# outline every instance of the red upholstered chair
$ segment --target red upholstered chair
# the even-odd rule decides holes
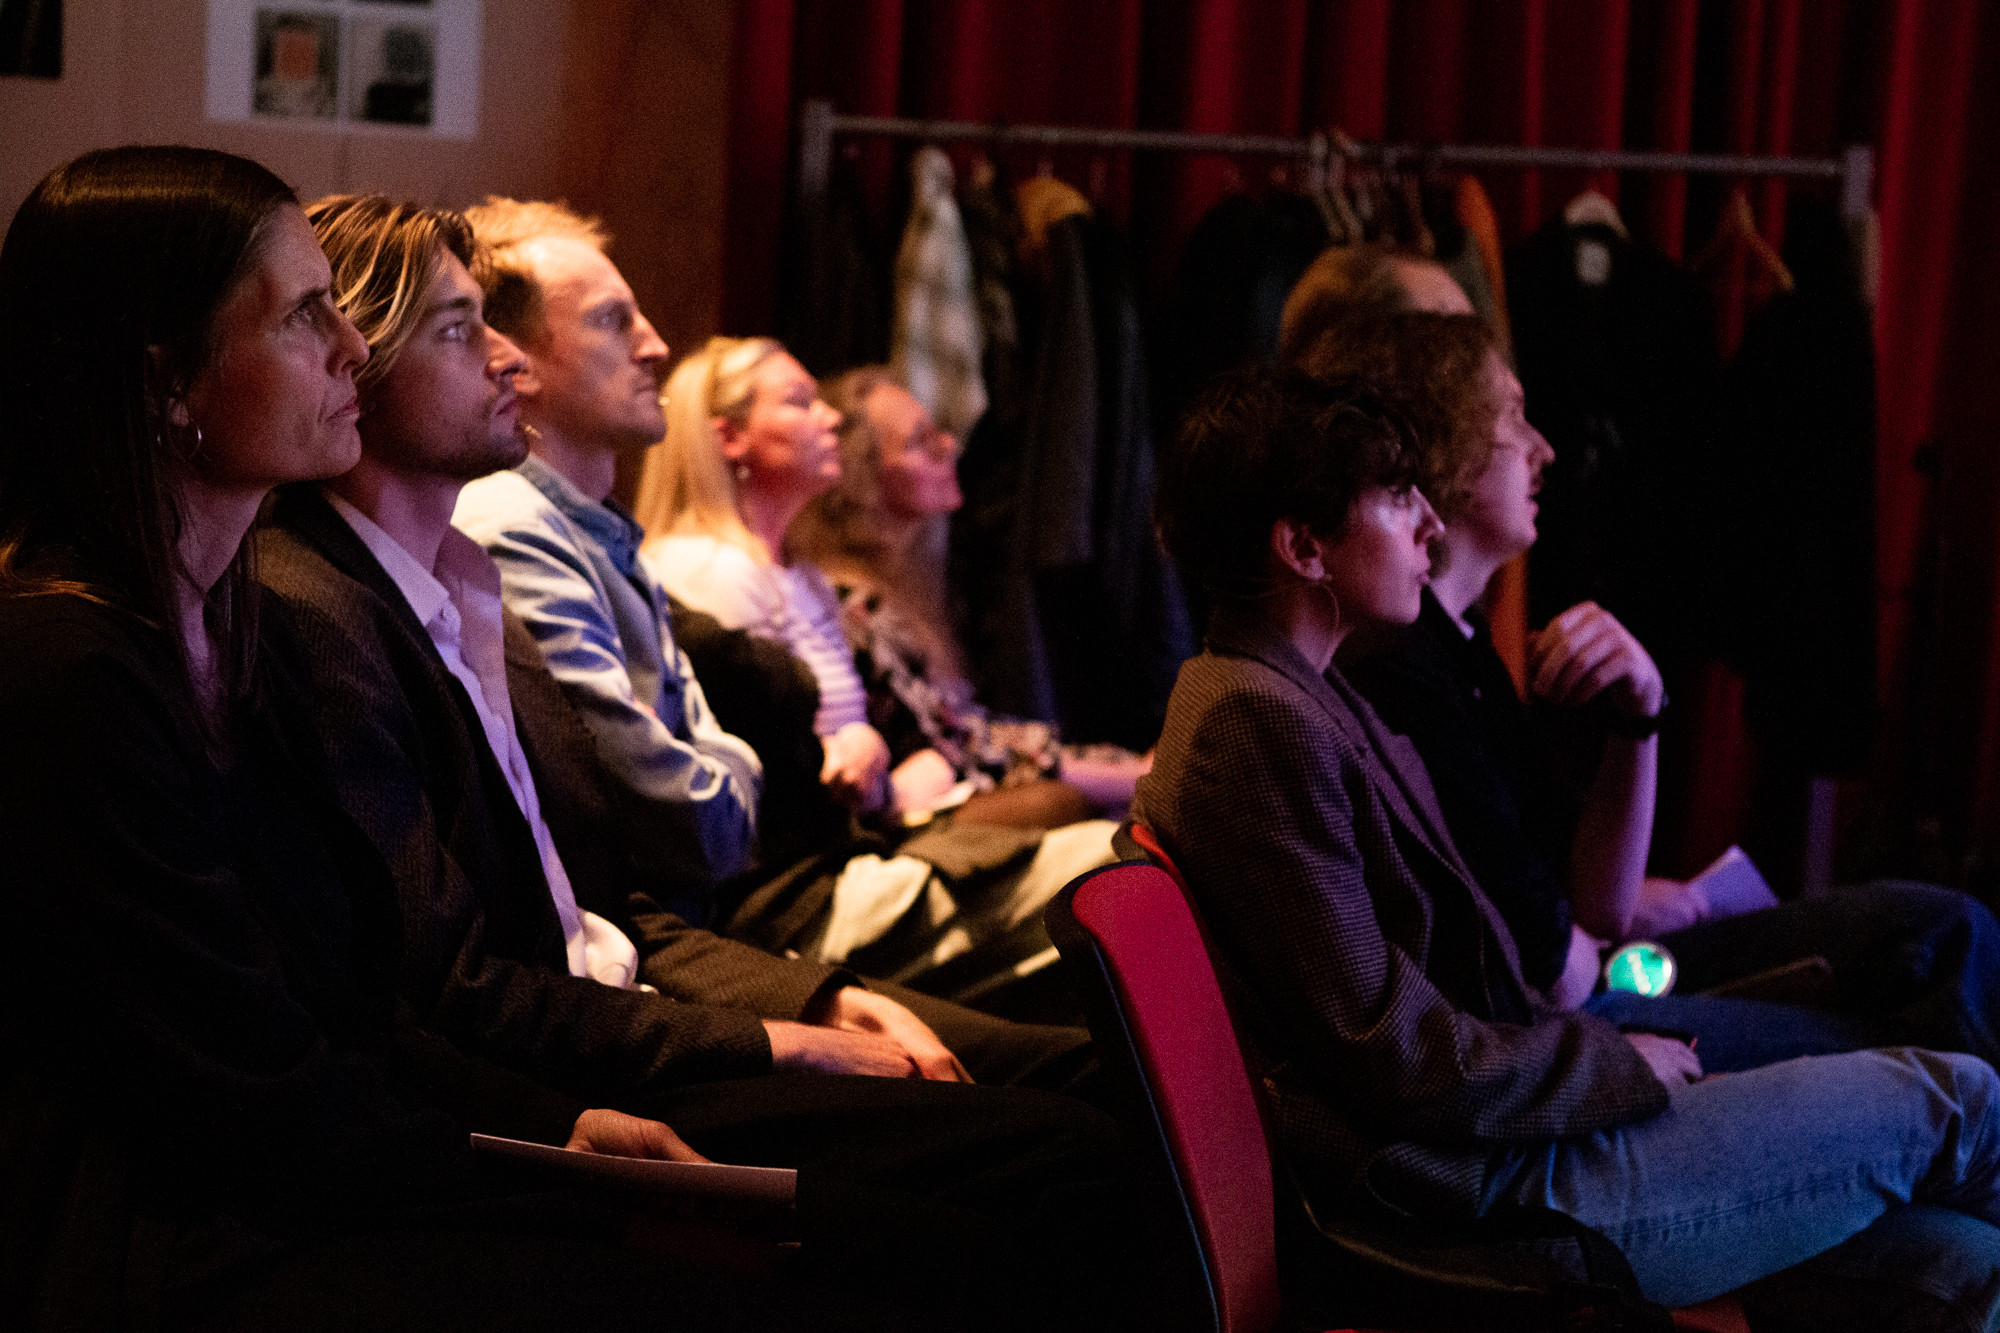
[[[1127,1123],[1136,1141],[1160,1158],[1171,1196],[1169,1241],[1191,1279],[1192,1326],[1220,1333],[1256,1333],[1299,1324],[1286,1316],[1279,1284],[1276,1200],[1271,1157],[1259,1105],[1198,923],[1170,861],[1147,830],[1137,827],[1132,834],[1160,863],[1128,862],[1094,871],[1069,885],[1048,907],[1048,929],[1067,962],[1104,1060],[1135,1086]],[[1676,1325],[1731,1333],[1748,1328],[1732,1303],[1719,1311],[1706,1306],[1676,1317]]]

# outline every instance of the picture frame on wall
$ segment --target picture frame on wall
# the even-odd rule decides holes
[[[209,0],[206,105],[210,119],[264,123],[306,129],[473,138],[478,122],[481,0]]]
[[[0,0],[0,75],[58,79],[62,74],[63,0]]]

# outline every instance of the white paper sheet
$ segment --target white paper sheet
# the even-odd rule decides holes
[[[797,1174],[794,1169],[707,1163],[689,1163],[594,1154],[475,1133],[470,1136],[472,1150],[541,1164],[578,1177],[647,1189],[666,1194],[690,1195],[762,1201],[783,1206],[795,1203]]]

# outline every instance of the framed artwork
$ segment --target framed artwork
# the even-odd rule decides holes
[[[206,106],[210,119],[280,123],[300,128],[430,135],[470,139],[478,129],[480,0],[209,0]]]
[[[0,76],[22,76],[55,79],[62,75],[62,36],[63,0],[0,0]]]

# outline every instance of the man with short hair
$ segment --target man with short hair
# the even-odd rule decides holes
[[[652,779],[666,752],[675,697],[697,695],[692,673],[674,641],[666,591],[636,554],[644,531],[612,495],[618,462],[655,444],[666,431],[656,385],[667,351],[605,250],[601,230],[560,205],[493,198],[466,213],[488,256],[480,271],[493,321],[523,349],[527,365],[515,378],[532,453],[517,468],[473,481],[461,493],[452,523],[486,548],[500,568],[506,602],[539,642],[547,666],[592,732],[604,766],[642,796],[654,793]],[[876,993],[888,992],[938,1034],[982,1082],[1017,1082],[1066,1091],[1088,1086],[1096,1069],[1083,1028],[1006,1022],[905,989],[870,983]],[[766,864],[775,877],[764,888],[784,891],[803,877]],[[993,841],[1012,852],[1023,839],[997,833]],[[783,843],[785,830],[765,830],[766,843]],[[968,879],[983,868],[968,854]],[[718,881],[737,868],[715,865]]]
[[[519,350],[481,321],[481,292],[461,257],[474,257],[471,235],[457,215],[395,204],[376,195],[319,201],[311,215],[336,268],[337,298],[379,350],[357,381],[366,423],[361,463],[326,486],[293,488],[280,498],[260,550],[263,579],[291,605],[309,647],[316,717],[341,799],[390,862],[405,906],[406,992],[420,1010],[543,1073],[587,1060],[620,1086],[642,1086],[690,1061],[710,1077],[777,1066],[957,1078],[963,1069],[918,1019],[840,970],[781,959],[715,937],[666,912],[689,858],[649,856],[660,840],[632,835],[656,810],[640,809],[606,776],[523,628],[505,613],[492,560],[448,523],[461,484],[522,457],[513,382],[523,366]]]
[[[458,525],[487,547],[501,567],[509,602],[540,643],[548,666],[595,737],[604,764],[666,816],[662,827],[677,830],[689,823],[673,809],[696,810],[695,836],[658,839],[699,850],[699,861],[688,868],[690,897],[676,906],[692,921],[708,923],[713,888],[748,867],[753,852],[759,776],[753,753],[715,726],[689,664],[668,632],[665,592],[635,559],[643,532],[610,497],[619,458],[641,452],[662,438],[666,426],[658,396],[669,350],[639,309],[628,285],[603,253],[604,237],[595,224],[554,203],[509,204],[504,210],[491,202],[468,213],[489,258],[482,268],[494,324],[535,350],[514,381],[534,453],[515,471],[499,471],[467,488],[458,505]],[[484,517],[526,509],[536,521],[495,532]]]
[[[1019,1088],[942,1087],[965,1071],[917,1018],[840,970],[772,957],[689,926],[656,906],[663,873],[632,856],[624,827],[632,814],[524,630],[504,612],[493,562],[448,522],[463,480],[521,459],[514,388],[523,360],[513,344],[484,325],[471,234],[458,215],[363,195],[319,200],[308,211],[333,267],[335,296],[375,353],[359,382],[363,459],[347,476],[283,493],[260,543],[261,574],[299,628],[312,712],[339,801],[389,867],[404,917],[401,991],[422,1021],[456,1043],[573,1095],[586,1093],[672,1126],[693,1148],[733,1160],[796,1166],[815,1183],[800,1196],[809,1249],[840,1271],[870,1273],[886,1252],[928,1269],[896,1276],[931,1292],[980,1282],[987,1300],[1027,1268],[1068,1262],[1052,1250],[1072,1203],[1117,1225],[1115,1138],[1107,1121],[1083,1104]],[[1027,1293],[1036,1318],[1079,1299],[1081,1267]]]

